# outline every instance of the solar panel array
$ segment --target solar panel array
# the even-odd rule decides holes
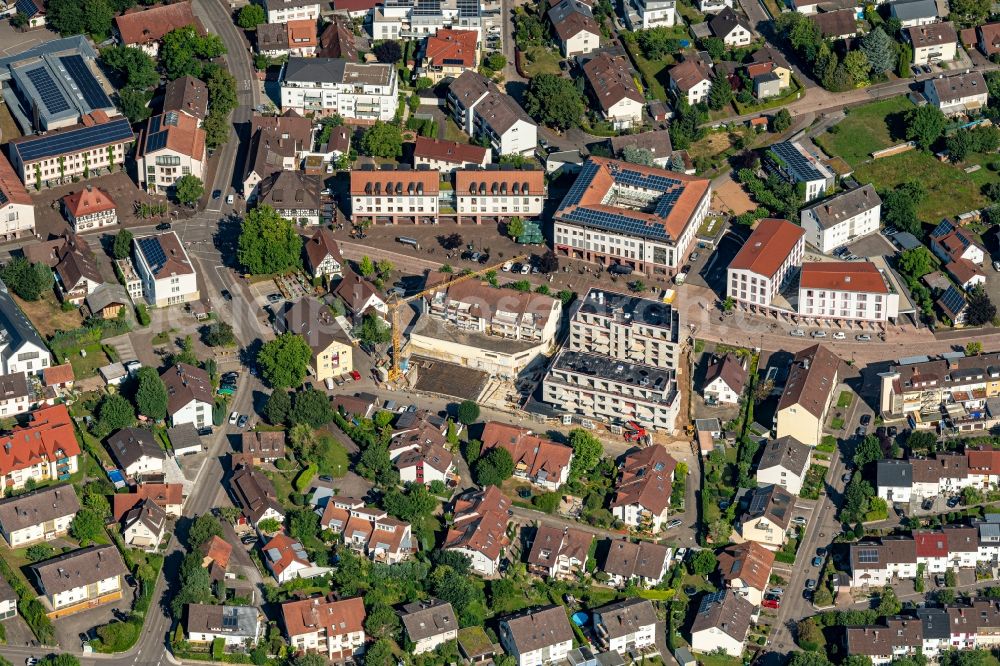
[[[942,305],[952,313],[957,313],[961,311],[967,303],[964,297],[953,284],[945,292],[941,298]]]
[[[70,109],[69,102],[49,73],[44,67],[40,67],[24,72],[35,88],[48,113],[54,115]]]
[[[22,162],[29,162],[37,159],[86,150],[104,145],[133,140],[134,135],[126,118],[119,118],[108,122],[87,127],[82,127],[69,131],[55,133],[22,142],[12,144],[12,149],[18,153]]]
[[[9,200],[5,193],[1,188],[0,190],[0,205],[6,204]]]
[[[667,191],[658,201],[655,210],[655,214],[660,217],[667,218],[684,190],[678,188]]]
[[[436,16],[442,13],[440,0],[419,0],[411,13],[415,16]]]
[[[858,563],[869,564],[878,563],[879,559],[877,549],[859,549],[858,554]]]
[[[788,142],[783,142],[772,145],[771,150],[787,164],[789,168],[805,179],[810,180],[819,180],[825,178],[815,167],[795,146]]]
[[[99,109],[111,107],[112,103],[80,55],[75,54],[67,56],[60,57],[60,61],[74,81],[83,95],[86,102],[92,109]]]
[[[616,183],[648,190],[661,191],[667,191],[682,185],[681,181],[675,178],[659,174],[650,174],[627,168],[616,168],[613,164],[610,170]]]
[[[168,135],[167,131],[160,131],[160,132],[148,134],[146,142],[145,152],[149,153],[157,151],[165,147]]]
[[[699,613],[706,613],[712,605],[722,603],[726,595],[726,591],[724,588],[723,590],[703,596],[699,609]]]
[[[563,200],[561,207],[579,204],[585,191],[600,168],[598,164],[589,160],[583,166],[573,185]]]
[[[606,230],[642,237],[657,239],[669,240],[670,237],[662,223],[648,223],[625,215],[604,210],[597,210],[586,208],[576,208],[568,214],[563,216],[565,219]]]
[[[930,235],[934,238],[939,238],[949,233],[955,229],[954,225],[948,220],[944,219],[934,229]]]
[[[29,18],[33,17],[39,13],[39,8],[33,0],[17,0],[16,7],[17,12],[23,14]]]
[[[156,236],[142,238],[137,240],[142,253],[154,274],[158,272],[165,263],[167,259],[164,251],[157,237]]]
[[[478,17],[481,13],[481,7],[478,0],[457,0],[457,7],[460,17],[465,18]]]

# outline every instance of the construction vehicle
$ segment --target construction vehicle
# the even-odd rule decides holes
[[[646,438],[648,434],[645,428],[633,420],[625,423],[624,437],[627,442],[641,442]]]
[[[482,275],[491,271],[497,271],[508,261],[523,261],[528,259],[528,255],[522,254],[483,268],[456,276],[444,283],[434,285],[406,298],[398,298],[388,304],[391,327],[391,356],[387,379],[394,383],[400,380],[403,375],[400,367],[403,327],[400,322],[400,311],[411,303],[439,290]]]

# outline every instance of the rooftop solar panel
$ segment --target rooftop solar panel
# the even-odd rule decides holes
[[[931,237],[937,238],[941,237],[949,233],[955,229],[954,225],[949,220],[945,219],[940,222],[931,233]]]
[[[166,261],[166,256],[159,241],[158,237],[152,236],[143,238],[137,240],[141,252],[150,266],[152,273],[157,273]]]
[[[83,95],[86,102],[92,109],[99,109],[111,107],[112,103],[91,71],[87,66],[82,56],[75,54],[61,57],[60,61],[74,81]]]
[[[788,167],[805,180],[822,180],[824,177],[806,157],[790,142],[782,142],[771,146],[771,150],[788,165]]]
[[[860,549],[858,552],[858,559],[859,563],[876,563],[879,561],[877,549]]]
[[[149,134],[146,141],[145,152],[148,153],[154,152],[160,150],[165,147],[168,135],[167,131],[162,131],[151,134]]]
[[[11,144],[13,150],[17,151],[22,162],[30,162],[41,158],[54,156],[120,142],[134,140],[134,135],[126,118],[119,118],[105,123],[41,136],[21,142]]]
[[[39,13],[39,8],[33,0],[17,0],[16,7],[17,12],[23,14],[29,18],[33,17]]]
[[[966,300],[954,285],[951,285],[941,298],[942,304],[953,313],[958,313],[966,304]]]
[[[61,113],[70,108],[69,102],[49,73],[44,67],[40,67],[24,72],[35,88],[43,104],[50,115]]]
[[[592,162],[586,162],[582,168],[581,171],[570,190],[564,198],[562,204],[563,207],[571,205],[575,205],[579,203],[584,193],[599,169],[599,164]]]

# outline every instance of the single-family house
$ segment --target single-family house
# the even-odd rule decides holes
[[[677,462],[662,446],[654,445],[632,452],[626,456],[621,466],[621,474],[615,485],[615,493],[610,505],[612,514],[630,528],[657,533],[664,528],[669,513],[671,486]]]
[[[421,654],[435,650],[440,645],[449,641],[456,640],[458,636],[458,622],[451,603],[435,599],[423,601],[417,601],[404,605],[400,614],[407,637],[413,646],[410,654]]]
[[[0,500],[0,533],[11,548],[20,548],[40,541],[50,541],[67,533],[70,524],[81,507],[73,486],[68,484],[58,484]]]
[[[750,44],[753,38],[753,31],[746,19],[739,15],[730,7],[726,7],[708,21],[712,36],[722,40],[727,47],[742,47]]]
[[[567,527],[543,524],[537,527],[527,559],[528,570],[533,573],[551,578],[571,578],[584,569],[593,537],[591,533]]]
[[[691,648],[693,652],[710,653],[720,649],[727,655],[738,658],[742,655],[747,634],[755,616],[756,608],[752,603],[732,590],[726,589],[713,593],[704,595],[701,600],[691,628]]]
[[[769,583],[776,553],[756,542],[748,541],[741,544],[731,544],[723,549],[718,556],[718,571],[726,588],[747,599],[756,607],[760,606]]]
[[[529,610],[515,616],[501,619],[499,623],[499,633],[501,645],[517,662],[517,666],[543,666],[561,663],[573,646],[574,637],[565,609],[561,606],[549,606],[544,608]]]
[[[743,540],[757,542],[770,550],[777,551],[784,545],[795,504],[795,497],[776,485],[756,487],[748,495],[747,509],[740,518],[736,526],[736,531]]]
[[[242,606],[195,604],[186,604],[186,637],[189,642],[210,644],[220,638],[224,645],[231,648],[247,648],[253,646],[263,635],[265,617],[256,606]]]
[[[163,474],[166,452],[157,442],[152,430],[141,428],[125,428],[111,435],[107,440],[107,447],[117,465],[127,477],[136,478],[152,475],[159,475]]]
[[[485,489],[468,491],[455,499],[452,509],[453,519],[447,531],[442,549],[462,553],[470,558],[471,569],[479,574],[489,576],[497,573],[500,561],[510,543],[507,532],[511,502],[496,486],[489,486]]]
[[[145,499],[127,512],[122,519],[122,534],[124,542],[131,546],[151,551],[155,551],[159,546],[167,528],[167,514],[158,504],[149,499]]]
[[[573,455],[572,448],[535,435],[530,429],[492,421],[486,424],[481,435],[482,447],[482,455],[497,446],[504,448],[510,453],[515,465],[514,473],[516,477],[525,479],[536,485],[554,492],[567,481]]]
[[[978,111],[986,107],[988,99],[988,92],[983,74],[978,70],[971,70],[966,72],[927,79],[924,83],[924,95],[928,102],[936,106],[946,115],[955,115]],[[924,0],[933,5],[933,0]]]
[[[702,395],[709,404],[738,404],[745,388],[748,377],[747,371],[741,358],[729,353],[720,359],[713,358],[706,374]]]
[[[346,661],[362,653],[366,642],[364,623],[366,615],[363,599],[359,597],[339,600],[332,596],[328,598],[318,597],[284,602],[281,606],[281,616],[289,644],[296,652],[317,653],[335,661]]]
[[[757,467],[756,478],[758,485],[774,484],[783,488],[792,495],[799,496],[811,462],[812,447],[806,445],[800,442],[792,436],[785,436],[772,440],[766,444]]]
[[[264,543],[261,549],[264,554],[265,564],[279,584],[283,584],[297,578],[307,579],[325,575],[331,571],[330,567],[318,566],[310,561],[306,552],[300,541],[282,532],[278,532]]]
[[[212,410],[214,403],[214,394],[210,377],[206,371],[185,363],[179,363],[164,370],[160,376],[166,386],[168,395],[168,404],[167,413],[173,426],[188,423],[200,428],[212,424]]]
[[[658,618],[650,600],[631,598],[609,604],[593,610],[592,621],[600,647],[616,652],[623,657],[632,652],[640,652],[655,644],[656,626]]]
[[[668,547],[643,540],[637,543],[624,539],[611,540],[601,570],[609,576],[608,584],[621,589],[633,581],[641,586],[646,587],[654,586],[663,580],[670,563],[672,551]]]
[[[672,92],[679,97],[685,97],[688,103],[693,106],[707,99],[712,82],[712,73],[710,65],[706,64],[699,56],[686,57],[682,62],[672,67],[669,71],[669,83]]]
[[[338,244],[329,230],[322,226],[304,244],[305,266],[314,279],[321,278],[328,280],[341,277],[345,263]]]

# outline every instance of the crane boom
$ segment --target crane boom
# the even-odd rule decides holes
[[[399,364],[399,358],[401,351],[402,326],[399,319],[401,310],[411,303],[443,288],[451,286],[497,269],[509,261],[513,262],[522,261],[528,258],[528,254],[521,254],[499,263],[481,268],[477,270],[459,275],[445,283],[426,288],[415,294],[405,298],[397,299],[389,305],[391,320],[392,350],[391,355],[391,365],[387,375],[390,382],[397,382],[402,376]]]

